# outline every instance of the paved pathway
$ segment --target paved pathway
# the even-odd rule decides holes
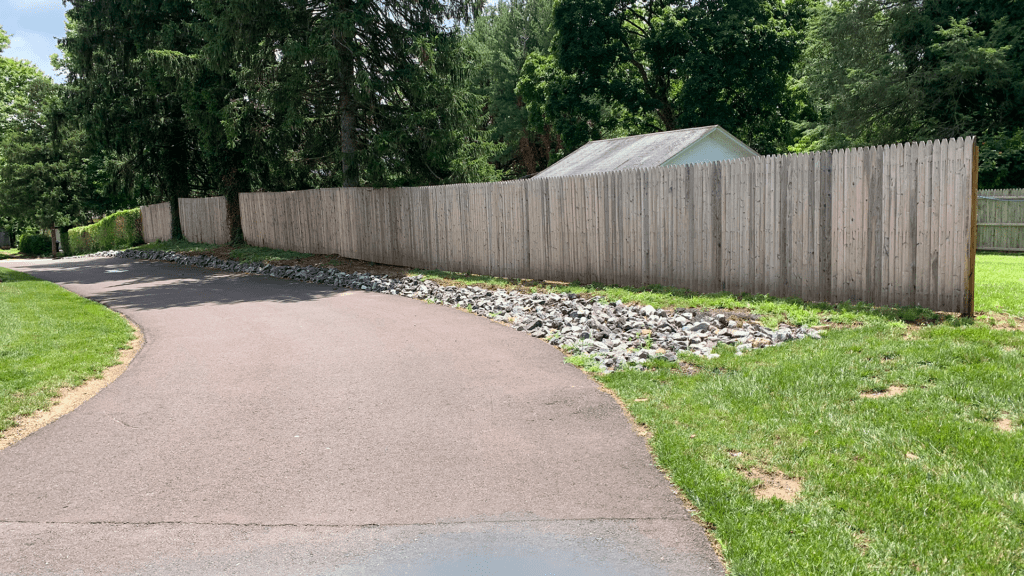
[[[547,344],[471,314],[400,297],[354,292],[264,277],[221,274],[169,264],[106,258],[6,261],[0,264],[51,281],[122,312],[143,328],[147,343],[123,376],[78,409],[0,453],[0,574],[419,574],[585,574],[604,575],[721,574],[723,570],[700,527],[692,520],[615,401]]]

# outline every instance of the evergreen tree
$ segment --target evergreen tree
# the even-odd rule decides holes
[[[287,4],[269,0],[200,0],[197,6],[210,23],[203,57],[219,72],[230,74],[244,95],[227,103],[224,114],[231,140],[253,142],[253,156],[274,167],[263,171],[278,187],[401,185],[493,178],[493,170],[479,158],[472,137],[480,103],[465,89],[466,63],[456,22],[467,20],[474,6],[436,1],[378,3],[366,0],[310,0]]]
[[[190,0],[166,0],[158,3],[145,0],[71,0],[72,6],[68,12],[69,27],[67,37],[60,43],[65,56],[75,113],[81,118],[95,152],[119,158],[123,168],[115,173],[125,179],[121,186],[135,190],[137,175],[151,178],[156,197],[148,200],[168,200],[171,206],[173,238],[182,238],[177,198],[190,196],[198,165],[196,137],[186,118],[176,76],[147,55],[155,51],[193,54],[199,46],[192,28],[198,17]]]

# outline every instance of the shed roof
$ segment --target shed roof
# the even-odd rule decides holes
[[[542,178],[575,175],[663,165],[684,150],[707,137],[714,132],[718,132],[750,151],[751,155],[758,154],[745,144],[720,126],[715,125],[646,134],[612,139],[591,141],[534,176]]]

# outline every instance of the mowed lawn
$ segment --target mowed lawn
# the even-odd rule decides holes
[[[719,543],[733,575],[920,574],[1024,574],[1024,331],[1024,256],[978,255],[976,321],[955,318],[919,327],[880,317],[859,327],[829,330],[821,341],[804,340],[737,356],[727,347],[720,359],[686,358],[698,371],[690,376],[666,361],[646,372],[622,371],[599,378],[624,401],[638,422],[648,428],[656,459],[694,506]],[[801,490],[793,501],[756,498],[754,489],[788,479]],[[1000,329],[991,327],[991,316],[1001,317]]]
[[[132,328],[121,316],[98,304],[71,293],[56,285],[0,267],[0,433],[13,425],[16,417],[29,415],[38,410],[48,408],[62,387],[79,385],[88,379],[100,375],[104,369],[117,363],[120,350],[127,347],[134,335]]]

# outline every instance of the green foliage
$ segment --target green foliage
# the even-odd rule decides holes
[[[470,69],[470,84],[474,93],[483,98],[486,103],[486,116],[483,127],[496,146],[494,164],[509,171],[508,176],[513,177],[529,176],[545,168],[553,152],[560,148],[560,141],[548,121],[531,122],[524,97],[516,90],[529,58],[549,54],[552,36],[552,0],[502,0],[495,4],[486,6],[482,14],[474,21],[472,31],[466,38],[467,52],[473,59]]]
[[[205,20],[203,58],[218,73],[229,74],[246,97],[232,99],[222,110],[229,143],[251,143],[257,165],[251,168],[251,177],[263,183],[273,178],[272,188],[303,188],[323,186],[411,185],[497,177],[492,168],[474,160],[480,150],[473,130],[481,104],[465,87],[468,59],[462,49],[457,24],[483,2],[369,2],[284,4],[269,0],[198,1],[196,5]]]
[[[9,128],[9,123],[18,115],[18,111],[28,104],[25,89],[28,84],[35,80],[41,79],[44,75],[33,65],[27,61],[9,58],[0,56],[0,134],[6,134]],[[0,54],[10,46],[10,37],[0,26]]]
[[[141,210],[137,208],[114,213],[91,225],[71,229],[68,233],[70,250],[75,254],[87,254],[99,251],[128,248],[143,243],[142,231]]]
[[[802,3],[773,0],[755,0],[633,3],[623,0],[563,0],[554,7],[554,25],[558,32],[555,40],[557,60],[562,70],[575,76],[574,91],[579,102],[592,93],[621,104],[629,114],[635,115],[645,132],[719,124],[764,154],[784,149],[791,141],[788,117],[793,109],[793,98],[786,82],[800,51],[800,36],[797,30],[802,20]]]
[[[17,247],[21,253],[27,256],[41,256],[51,254],[52,250],[52,241],[50,237],[40,234],[28,233],[20,236],[17,242]]]
[[[187,121],[178,84],[180,70],[169,69],[165,62],[148,51],[167,51],[190,55],[199,48],[194,29],[198,19],[192,0],[170,0],[155,4],[144,0],[99,0],[95,2],[76,2],[68,11],[68,35],[61,43],[74,113],[83,122],[90,147],[108,163],[107,177],[120,180],[114,186],[143,201],[170,200],[189,195],[191,187],[200,184],[201,165],[197,152],[195,131]],[[172,235],[181,235],[176,202],[172,202]],[[153,196],[142,198],[141,191],[148,191]]]
[[[59,287],[24,274],[0,268],[0,432],[11,426],[15,418],[49,408],[62,387],[75,387],[90,378],[98,376],[103,369],[117,363],[120,349],[125,348],[133,337],[133,330],[122,317],[101,305],[81,297]]]
[[[801,126],[803,133],[798,149],[820,149],[978,135],[982,148],[981,187],[1007,187],[1024,185],[1024,145],[1020,127],[1024,121],[1024,13],[1019,2],[981,0],[964,5],[950,2],[903,0],[844,0],[816,3],[807,26],[807,45],[799,69],[799,83],[815,113]]]
[[[0,68],[5,76],[0,81],[0,225],[9,230],[34,229],[67,226],[82,220],[84,207],[92,198],[92,190],[85,180],[86,170],[82,159],[80,141],[82,133],[67,113],[64,87],[54,83],[29,64],[21,61],[0,57]],[[6,46],[6,37],[0,28],[0,47]]]

